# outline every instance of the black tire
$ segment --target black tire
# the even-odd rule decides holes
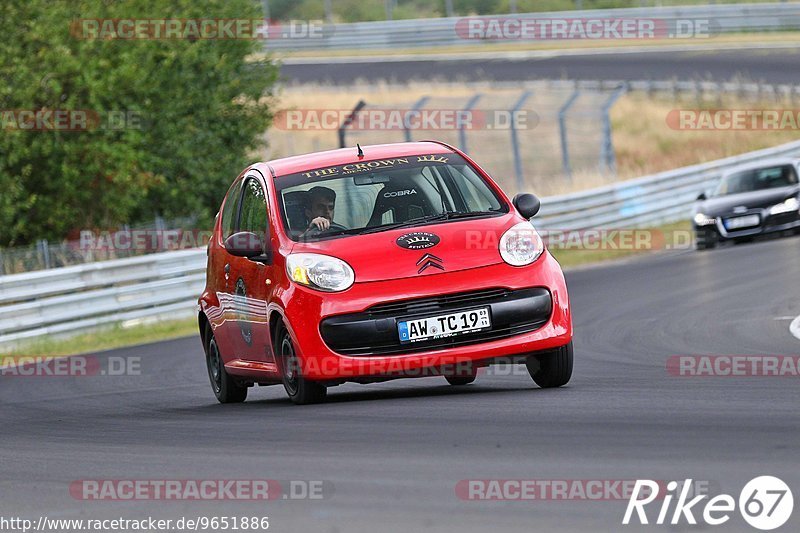
[[[551,351],[533,355],[529,357],[526,362],[527,369],[531,377],[536,384],[543,388],[550,388],[562,386],[569,382],[572,373],[573,365],[573,344],[571,343]]]
[[[319,383],[305,379],[300,372],[300,366],[296,356],[296,351],[290,335],[283,323],[279,323],[276,329],[275,342],[275,354],[280,368],[283,384],[289,398],[297,405],[303,405],[323,402],[327,394],[327,387]]]
[[[715,248],[716,244],[716,242],[711,242],[703,240],[697,240],[696,242],[696,246],[697,250],[709,250]]]
[[[471,364],[456,369],[452,372],[445,373],[444,376],[449,384],[455,386],[464,386],[474,382],[477,376],[477,367]]]
[[[217,399],[220,403],[241,403],[245,401],[248,393],[248,388],[241,385],[226,372],[222,358],[211,328],[209,326],[206,331],[205,342],[205,347],[207,367],[212,389]]]
[[[457,386],[462,386],[467,385],[475,381],[476,377],[475,375],[469,376],[454,376],[446,375],[445,378],[450,385]]]

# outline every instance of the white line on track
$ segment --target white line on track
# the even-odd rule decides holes
[[[789,327],[790,333],[795,337],[799,339],[800,339],[800,316],[797,316],[791,323]]]

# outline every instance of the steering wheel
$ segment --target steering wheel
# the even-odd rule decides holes
[[[322,230],[315,226],[305,232],[305,236],[314,237],[325,234],[330,232],[345,230],[349,229],[339,224],[332,222],[328,229]]]

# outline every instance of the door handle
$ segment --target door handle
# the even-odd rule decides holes
[[[231,269],[230,264],[226,264],[224,268],[224,272],[227,274],[229,274]]]

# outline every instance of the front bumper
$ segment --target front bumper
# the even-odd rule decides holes
[[[436,348],[461,346],[489,340],[501,339],[533,331],[544,325],[552,314],[552,298],[547,288],[537,287],[517,290],[491,289],[445,296],[402,301],[393,304],[372,306],[366,312],[330,317],[323,320],[320,329],[324,342],[334,351],[342,355],[363,356],[390,355],[426,351]],[[492,324],[491,330],[422,341],[411,344],[401,344],[398,334],[398,323],[402,320],[408,320],[474,309],[480,307],[489,308]]]
[[[706,242],[758,236],[794,230],[800,227],[800,215],[797,211],[775,215],[770,215],[761,210],[753,210],[753,211],[741,214],[728,214],[716,217],[716,223],[712,225],[700,226],[693,223],[695,233],[699,240],[705,240]],[[722,219],[744,215],[757,214],[760,218],[759,224],[752,227],[734,230],[727,230]]]
[[[284,318],[296,343],[303,376],[315,380],[338,381],[371,376],[400,376],[412,374],[426,368],[437,368],[529,354],[566,345],[572,338],[572,324],[566,285],[559,264],[546,251],[536,263],[526,267],[513,267],[503,263],[464,271],[440,273],[407,279],[360,283],[341,293],[323,294],[292,284],[284,294]],[[491,308],[493,330],[408,345],[399,345],[396,320],[484,306]],[[483,301],[461,298],[464,294],[484,296]],[[318,322],[308,317],[322,317]]]

